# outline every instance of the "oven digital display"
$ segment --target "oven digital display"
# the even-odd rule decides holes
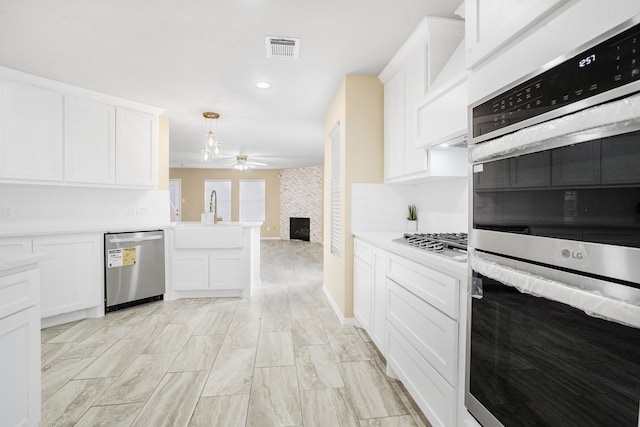
[[[473,138],[478,137],[539,115],[588,98],[621,86],[640,80],[640,23],[617,35],[530,79],[503,93],[484,102],[473,108],[472,112],[473,124]]]

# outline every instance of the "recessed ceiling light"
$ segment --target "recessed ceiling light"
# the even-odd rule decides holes
[[[271,84],[265,81],[260,81],[256,83],[256,87],[262,89],[269,89],[271,86]]]

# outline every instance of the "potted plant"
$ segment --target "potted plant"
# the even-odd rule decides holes
[[[408,206],[407,227],[408,231],[417,231],[417,211],[416,206],[412,204]]]

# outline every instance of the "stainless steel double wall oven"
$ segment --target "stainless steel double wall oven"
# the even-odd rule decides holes
[[[639,426],[640,385],[640,18],[635,18],[504,89],[470,106],[470,151],[472,183],[469,253],[471,295],[469,309],[466,406],[482,426]]]

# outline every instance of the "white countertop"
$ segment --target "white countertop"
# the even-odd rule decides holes
[[[215,224],[209,223],[203,223],[199,221],[184,221],[179,223],[174,222],[170,224],[170,228],[181,227],[193,227],[198,226],[209,227],[216,226],[214,227],[225,226],[239,226],[247,228],[254,227],[262,227],[262,221],[254,221],[256,222],[248,221],[222,221]]]
[[[49,259],[51,255],[45,254],[29,254],[17,253],[19,254],[4,255],[0,255],[0,273],[9,270],[22,267],[40,262]]]
[[[170,224],[167,223],[163,224],[113,225],[109,224],[103,225],[77,226],[79,227],[57,225],[51,226],[46,225],[30,227],[28,229],[20,228],[16,230],[8,231],[0,231],[0,238],[7,237],[40,236],[66,234],[97,233],[110,233],[142,231],[156,230],[160,230],[174,227]]]
[[[399,243],[393,241],[394,239],[402,237],[404,232],[386,232],[364,231],[357,231],[352,234],[362,240],[386,251],[403,257],[423,265],[443,270],[448,270],[460,274],[467,275],[467,262],[463,262],[452,260],[437,254]]]
[[[53,235],[66,234],[97,233],[110,233],[129,232],[172,229],[173,228],[183,226],[187,227],[198,226],[213,226],[214,224],[203,224],[198,221],[186,221],[184,222],[178,222],[151,224],[112,224],[81,226],[63,225],[54,225],[52,226],[45,224],[24,228],[19,227],[15,230],[7,231],[0,231],[0,238]],[[239,225],[243,227],[260,227],[263,222],[235,221],[222,221],[214,226]]]

